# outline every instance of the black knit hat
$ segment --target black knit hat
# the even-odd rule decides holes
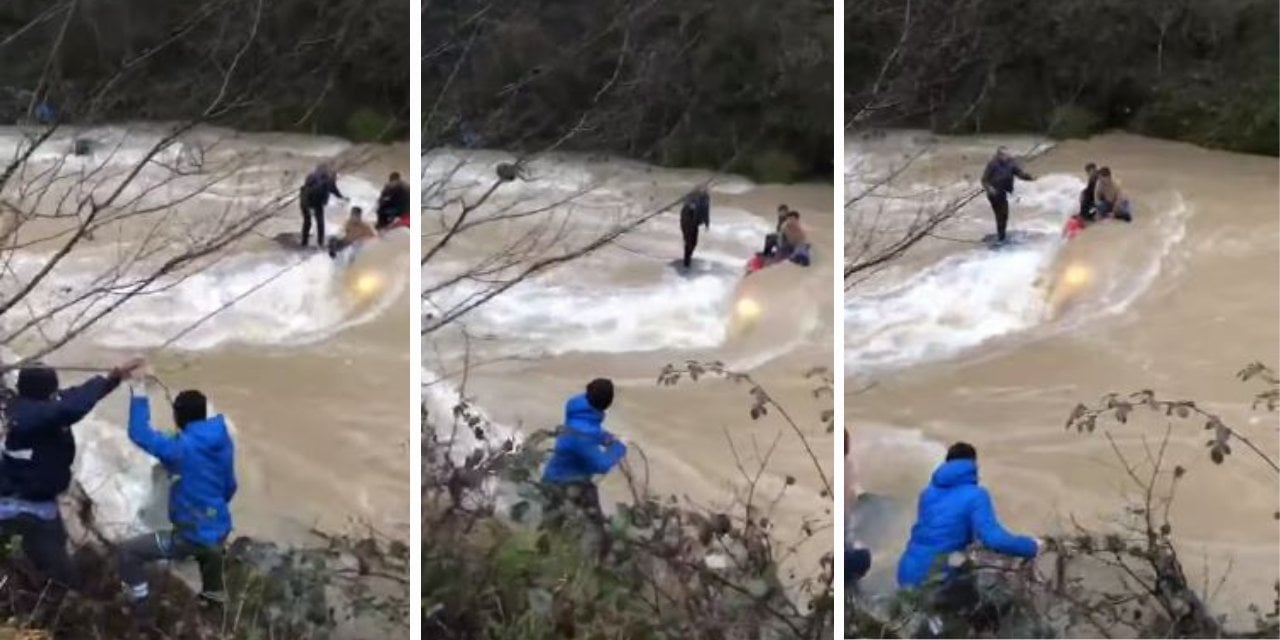
[[[600,411],[605,411],[611,406],[614,395],[614,387],[611,380],[603,378],[597,378],[588,383],[586,390],[586,396],[589,404],[594,408]]]
[[[17,383],[17,390],[20,397],[35,400],[48,400],[57,392],[59,385],[58,375],[54,369],[41,365],[37,365],[22,368],[19,372]]]

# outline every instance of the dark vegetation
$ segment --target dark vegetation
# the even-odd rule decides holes
[[[336,536],[314,531],[315,543],[293,548],[241,536],[229,544],[225,568],[229,601],[224,607],[201,603],[189,584],[175,574],[157,566],[151,571],[152,595],[149,608],[141,613],[124,604],[109,540],[96,528],[87,496],[77,488],[64,499],[64,513],[75,548],[75,559],[84,583],[80,591],[67,593],[44,579],[21,554],[16,538],[0,544],[0,638],[153,639],[309,639],[368,637],[372,634],[407,634],[408,547],[372,532],[356,536]]]
[[[655,0],[647,3],[622,0],[523,0],[499,3],[463,0],[456,2],[428,2],[424,7],[423,44],[424,147],[472,144],[521,152],[550,148],[617,154],[663,165],[733,170],[766,181],[786,181],[803,178],[831,179],[833,25],[831,0],[804,0],[778,3],[765,0]]]
[[[1110,128],[1241,152],[1272,155],[1280,154],[1280,82],[1278,6],[1272,0],[1143,0],[1128,2],[1101,0],[1018,0],[1010,3],[987,0],[855,0],[846,4],[846,113],[848,125],[859,130],[877,126],[922,126],[943,133],[1038,132],[1060,137],[1083,137]]]
[[[340,2],[232,0],[114,0],[105,2],[17,0],[0,4],[0,122],[9,123],[32,116],[39,100],[46,97],[59,109],[62,121],[76,124],[130,121],[180,121],[200,117],[240,129],[312,132],[339,135],[362,142],[407,137],[409,104],[409,4],[396,0]],[[228,75],[228,61],[238,57],[247,63]],[[206,112],[213,103],[221,103],[217,113]]]
[[[718,363],[692,363],[664,370],[658,383],[670,385],[705,377],[731,381],[749,393],[743,414],[758,438],[726,437],[743,473],[733,504],[718,510],[685,496],[661,495],[648,490],[649,470],[642,448],[633,443],[620,468],[629,488],[626,496],[603,496],[618,509],[602,526],[590,521],[581,512],[551,508],[538,480],[554,431],[537,431],[518,443],[501,434],[463,395],[448,414],[431,414],[423,407],[422,636],[443,639],[481,638],[523,640],[582,638],[667,639],[824,639],[833,636],[832,554],[827,551],[813,567],[793,559],[800,544],[829,548],[830,509],[802,522],[774,522],[771,507],[803,487],[792,477],[777,487],[761,480],[778,439],[819,433],[830,428],[830,411],[796,422],[750,377],[724,370]],[[815,465],[814,477],[803,479],[829,501],[832,495],[823,470]],[[815,397],[830,400],[830,378],[824,371],[814,371]],[[771,436],[764,434],[769,420],[782,420],[786,425]]]

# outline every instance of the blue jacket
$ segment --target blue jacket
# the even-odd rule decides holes
[[[0,475],[0,493],[35,502],[53,500],[70,486],[71,468],[76,455],[76,443],[70,428],[90,413],[98,402],[118,386],[120,380],[97,375],[81,385],[64,389],[48,400],[36,400],[19,396],[9,401],[7,431],[4,442],[2,471]]]
[[[229,504],[237,489],[234,467],[234,447],[223,418],[220,414],[204,420],[189,423],[177,434],[168,434],[157,431],[151,426],[148,399],[142,395],[131,398],[129,421],[129,437],[140,448],[159,459],[171,477],[169,516],[177,535],[190,542],[201,545],[222,544],[232,528]]]
[[[920,494],[917,519],[912,529],[909,542],[898,564],[897,577],[900,587],[914,587],[923,583],[939,556],[963,550],[975,541],[980,541],[985,547],[1003,554],[1029,558],[1037,554],[1036,542],[1030,537],[1014,535],[1005,530],[997,519],[991,498],[986,489],[978,485],[978,470],[975,460],[959,459],[943,463],[934,473],[930,485]]]
[[[603,428],[604,413],[589,405],[585,393],[571,397],[566,403],[565,410],[564,430],[556,439],[553,452],[544,470],[543,482],[559,484],[592,480],[593,475],[606,473],[623,458],[627,448]]]

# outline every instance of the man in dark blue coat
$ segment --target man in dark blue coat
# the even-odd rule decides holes
[[[76,444],[71,428],[89,414],[98,403],[118,386],[120,381],[142,366],[142,360],[134,359],[123,364],[103,376],[96,376],[80,385],[60,390],[56,370],[42,366],[28,366],[19,371],[16,396],[9,401],[5,411],[6,427],[0,476],[0,533],[21,536],[24,552],[37,569],[64,587],[77,587],[77,578],[67,550],[67,534],[56,499],[70,487]]]
[[[599,519],[602,514],[594,476],[609,472],[626,454],[626,446],[602,427],[606,412],[613,400],[614,388],[611,380],[600,378],[592,381],[587,385],[585,393],[573,396],[566,403],[563,430],[557,437],[552,454],[544,470],[542,481],[593,517]]]
[[[307,176],[300,191],[300,202],[303,218],[303,224],[300,241],[301,246],[306,247],[308,243],[312,221],[316,224],[317,248],[324,249],[326,245],[324,211],[331,195],[345,200],[345,196],[339,191],[336,182],[336,173],[328,165],[322,164]]]
[[[998,521],[989,492],[979,484],[975,448],[964,442],[953,445],[949,450],[944,463],[935,470],[929,486],[920,494],[917,519],[911,530],[909,542],[898,564],[897,579],[901,587],[918,587],[924,583],[935,565],[944,564],[947,554],[964,550],[976,541],[998,553],[1031,559],[1039,553],[1040,543],[1032,537],[1010,534]]]
[[[226,599],[223,584],[223,545],[232,528],[229,504],[238,489],[234,469],[234,446],[222,415],[208,416],[207,400],[201,392],[193,390],[182,391],[173,399],[173,414],[177,432],[172,434],[158,431],[152,426],[146,385],[133,385],[129,413],[129,438],[140,448],[158,459],[170,475],[169,516],[173,529],[143,535],[123,542],[118,548],[120,571],[128,596],[138,603],[150,596],[144,568],[148,562],[195,558],[200,566],[202,581],[201,597],[208,601],[223,603]]]
[[[694,251],[698,242],[699,225],[709,229],[709,194],[705,188],[700,187],[685,196],[680,213],[680,225],[684,247],[682,263],[685,269],[690,268]]]
[[[1015,160],[1009,155],[1006,148],[1001,146],[985,168],[981,181],[996,219],[997,234],[997,242],[1002,243],[1006,241],[1006,230],[1009,211],[1008,197],[1014,190],[1015,177],[1023,180],[1034,181],[1034,177],[1022,170]]]

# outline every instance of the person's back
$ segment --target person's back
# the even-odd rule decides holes
[[[173,398],[172,407],[176,433],[161,432],[152,426],[147,384],[133,385],[129,407],[128,436],[134,444],[160,461],[170,477],[169,518],[173,529],[150,532],[117,543],[118,569],[128,597],[138,606],[149,598],[149,589],[145,565],[153,561],[195,558],[200,567],[202,600],[226,603],[223,579],[223,546],[233,527],[229,505],[237,490],[234,462],[234,446],[225,419],[220,415],[208,416],[208,401],[201,391],[183,390]]]
[[[190,419],[176,418],[181,423],[176,434],[158,432],[151,425],[150,410],[146,395],[134,395],[130,402],[129,425],[129,438],[138,446],[159,460],[173,479],[169,499],[169,516],[177,534],[187,541],[203,545],[220,544],[230,531],[232,525],[229,503],[236,490],[234,467],[234,447],[223,415],[204,416],[204,397],[199,397],[200,414]],[[183,394],[191,395],[196,392],[184,392],[174,401],[178,404],[189,401]]]
[[[376,237],[377,233],[371,226],[360,217],[353,216],[348,218],[344,226],[343,238],[350,243],[358,242]]]
[[[1120,199],[1120,191],[1118,183],[1109,175],[1099,177],[1096,183],[1095,194],[1095,200],[1104,203],[1110,207],[1114,207]]]
[[[996,552],[1021,557],[1034,557],[1038,552],[1038,543],[1031,537],[1015,535],[1006,531],[997,518],[991,498],[986,489],[979,485],[976,452],[968,444],[958,443],[949,450],[946,461],[934,471],[929,485],[920,495],[916,522],[912,527],[908,544],[898,564],[897,577],[900,587],[920,586],[939,562],[945,563],[945,555],[964,550],[971,544],[977,542]]]
[[[797,213],[793,212],[782,225],[780,229],[780,233],[783,246],[789,249],[793,249],[807,243],[807,235]]]
[[[326,166],[322,165],[314,170],[307,176],[301,189],[301,193],[303,200],[312,205],[322,207],[328,204],[330,195],[341,195],[337,188],[336,175]]]
[[[52,369],[33,367],[20,372],[18,395],[10,401],[7,410],[8,420],[3,449],[3,492],[27,500],[53,500],[70,486],[71,469],[76,453],[76,443],[71,428],[88,414],[100,400],[117,387],[121,378],[116,372],[109,376],[97,376],[82,384],[59,391],[57,377]]]
[[[555,484],[578,482],[590,482],[593,476],[608,472],[625,454],[625,446],[612,437],[603,427],[604,411],[592,406],[585,393],[571,397],[565,404],[564,431],[557,436],[552,454],[544,470],[543,481]]]

